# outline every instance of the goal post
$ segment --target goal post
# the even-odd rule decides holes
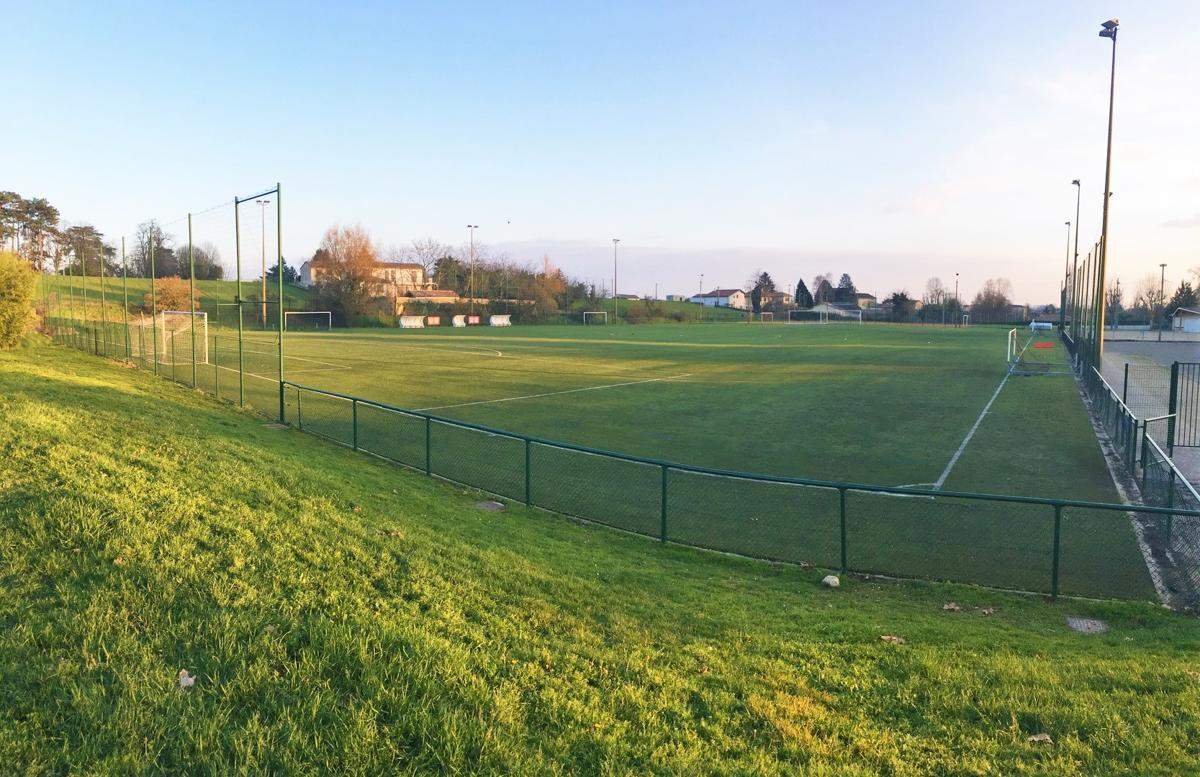
[[[828,319],[826,311],[822,310],[804,309],[795,309],[788,312],[788,323],[806,324],[824,324],[828,323]]]
[[[1007,334],[1006,357],[1006,363],[1011,365],[1016,363],[1020,356],[1019,337],[1016,327],[1009,330]]]
[[[284,311],[284,330],[332,330],[332,318],[331,311]]]
[[[773,322],[774,318],[774,312],[760,312],[759,315],[759,323],[766,323]]]
[[[585,325],[592,324],[608,324],[608,311],[585,311],[583,314],[583,322]]]
[[[159,311],[156,316],[143,318],[130,325],[153,331],[137,338],[130,337],[131,355],[147,359],[153,359],[162,364],[191,364],[194,343],[196,363],[209,363],[208,313],[203,311]]]

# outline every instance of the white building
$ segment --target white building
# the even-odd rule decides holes
[[[711,307],[728,307],[745,310],[749,308],[749,302],[746,293],[740,289],[716,289],[709,292],[692,296],[688,301]]]
[[[1194,333],[1200,333],[1200,310],[1183,307],[1179,307],[1172,315],[1172,329],[1177,332]]]

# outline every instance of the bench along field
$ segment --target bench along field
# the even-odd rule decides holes
[[[1106,502],[1120,501],[1074,381],[1068,375],[1009,375],[1004,329],[855,325],[722,324],[718,325],[543,327],[287,332],[285,339],[286,418],[290,424],[391,459],[510,497],[656,537],[665,487],[670,539],[720,550],[837,568],[841,563],[838,491],[788,483],[765,483],[720,474],[673,471],[664,478],[648,464],[535,444],[528,463],[535,482],[526,484],[524,443],[513,437],[435,422],[378,407],[374,402],[524,436],[698,467],[820,480]],[[846,543],[850,568],[911,576],[957,579],[1028,590],[1047,590],[1053,563],[1053,511],[1047,506],[848,492]],[[1069,593],[1152,598],[1155,590],[1133,527],[1126,513],[1070,508],[1060,528],[1061,586]],[[271,414],[277,408],[275,335],[257,332],[244,344],[245,399]],[[200,370],[201,383],[221,379],[225,397],[236,391],[236,342],[222,332],[212,346],[222,366]],[[1038,336],[1037,361],[1062,364],[1066,355],[1052,337]]]

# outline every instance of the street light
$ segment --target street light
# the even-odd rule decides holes
[[[613,248],[613,289],[614,307],[613,324],[617,323],[618,317],[617,288],[617,246],[620,241],[620,238],[612,238]]]
[[[955,325],[958,326],[962,316],[962,307],[959,298],[959,273],[955,272],[955,283],[956,321]]]
[[[1095,368],[1100,369],[1103,349],[1104,308],[1102,291],[1105,287],[1105,273],[1107,264],[1109,201],[1111,194],[1111,173],[1113,108],[1115,93],[1115,62],[1117,35],[1119,23],[1115,18],[1102,23],[1102,28],[1098,36],[1111,39],[1112,45],[1110,72],[1110,87],[1104,192],[1101,238],[1102,249],[1099,259],[1097,288],[1102,292],[1097,294],[1096,309],[1096,317]]]
[[[262,274],[261,283],[261,317],[263,328],[266,329],[266,277],[265,254],[265,216],[266,206],[270,204],[270,201],[266,199],[256,199],[255,202],[260,205],[261,221],[261,240],[262,244],[261,255]]]
[[[1160,263],[1160,293],[1159,297],[1160,319],[1158,323],[1158,341],[1161,342],[1162,329],[1165,323],[1165,271],[1166,263]]]
[[[478,228],[478,225],[474,225],[468,224],[467,227],[470,231],[469,268],[469,284],[468,288],[469,298],[469,311],[470,315],[474,316],[474,268],[475,260],[474,237],[474,230]]]

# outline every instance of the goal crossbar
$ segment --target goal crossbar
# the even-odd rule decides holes
[[[331,311],[284,311],[284,328],[286,330],[293,317],[306,317],[314,319],[317,323],[318,327],[323,320],[325,329],[332,329],[332,318]]]

